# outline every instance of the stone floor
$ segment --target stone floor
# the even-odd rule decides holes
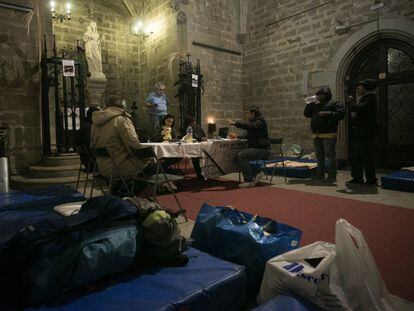
[[[287,184],[285,184],[283,176],[275,176],[270,187],[276,187],[325,195],[352,199],[361,201],[378,203],[388,205],[414,209],[414,193],[395,191],[383,189],[380,187],[368,187],[364,185],[356,186],[349,188],[345,186],[345,182],[351,179],[349,171],[343,170],[338,172],[337,179],[337,183],[317,182],[307,179],[287,178]],[[186,237],[190,237],[194,222],[191,220],[186,221],[181,216],[178,220],[182,234]],[[221,177],[225,179],[238,180],[240,176],[236,173]],[[377,174],[378,179],[389,172],[383,171]],[[92,196],[101,195],[101,191],[95,190]],[[89,197],[90,188],[88,188],[86,193]],[[262,182],[268,182],[269,180],[263,179]]]

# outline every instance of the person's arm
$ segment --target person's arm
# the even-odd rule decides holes
[[[239,122],[235,122],[234,125],[235,126],[238,128],[247,130],[251,129],[255,129],[262,128],[264,125],[263,121],[259,119],[258,119],[251,122],[245,122],[247,123]]]
[[[117,117],[117,119],[115,125],[115,129],[118,133],[123,143],[127,148],[128,151],[132,154],[130,150],[131,148],[136,149],[142,148],[142,146],[139,140],[139,139],[132,122],[129,118],[122,116],[124,117]]]
[[[344,118],[345,114],[344,107],[338,102],[337,102],[333,104],[334,106],[334,110],[324,110],[319,112],[318,115],[318,116],[328,118],[334,119],[338,121],[342,120]]]
[[[158,105],[154,103],[151,94],[147,97],[147,98],[145,102],[145,106],[148,108],[156,108],[157,106]]]
[[[306,105],[304,111],[304,116],[308,118],[311,118],[314,112],[315,108],[315,103],[310,103]]]

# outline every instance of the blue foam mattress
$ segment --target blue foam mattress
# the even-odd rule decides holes
[[[146,270],[136,275],[120,276],[101,286],[94,292],[82,294],[69,292],[51,302],[28,310],[87,310],[108,311],[143,310],[147,311],[156,310],[240,310],[245,301],[245,272],[244,267],[224,261],[192,248],[185,252],[189,258],[188,265],[181,267],[172,267]]]
[[[302,298],[287,295],[283,295],[272,299],[254,309],[254,311],[311,311],[315,311],[320,310],[320,308],[308,301]]]
[[[397,171],[381,177],[381,187],[385,189],[395,190],[402,191],[410,192],[414,192],[414,172],[406,171]]]
[[[54,206],[70,202],[81,201],[85,200],[84,195],[68,186],[60,185],[21,191],[13,191],[6,193],[0,193],[0,247],[22,228],[28,225],[36,223],[49,217],[63,217],[52,210]]]
[[[308,168],[304,167],[286,167],[286,176],[294,178],[310,178],[312,174]],[[267,164],[278,162],[281,162],[281,158],[276,158],[274,159],[255,161],[250,161],[251,165],[255,166],[264,172],[268,175],[272,175],[273,167],[266,167],[266,163]],[[289,160],[304,163],[316,163],[316,160],[308,159],[303,159],[292,157],[284,157],[284,160]],[[284,176],[284,171],[283,167],[277,167],[275,170],[275,175],[279,175]]]

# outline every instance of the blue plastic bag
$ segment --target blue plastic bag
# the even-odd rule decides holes
[[[246,267],[247,281],[247,290],[253,294],[258,292],[264,272],[265,264],[269,259],[298,247],[301,239],[302,231],[293,227],[275,221],[265,217],[256,216],[227,207],[214,207],[204,203],[197,217],[191,236],[194,239],[193,246],[198,249],[220,258]]]

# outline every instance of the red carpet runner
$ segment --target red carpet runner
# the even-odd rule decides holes
[[[343,218],[362,231],[388,288],[391,293],[414,302],[414,293],[413,289],[414,279],[414,211],[398,207],[364,202],[348,199],[277,188],[272,188],[268,186],[244,189],[237,188],[237,182],[220,180],[210,180],[202,183],[191,178],[184,181],[178,194],[181,203],[186,210],[189,218],[195,220],[202,203],[207,202],[213,205],[230,206],[255,214],[259,214],[304,230],[301,246],[320,240],[334,243],[335,235],[334,228],[337,218]],[[176,205],[171,195],[160,196],[160,203],[176,210]]]

